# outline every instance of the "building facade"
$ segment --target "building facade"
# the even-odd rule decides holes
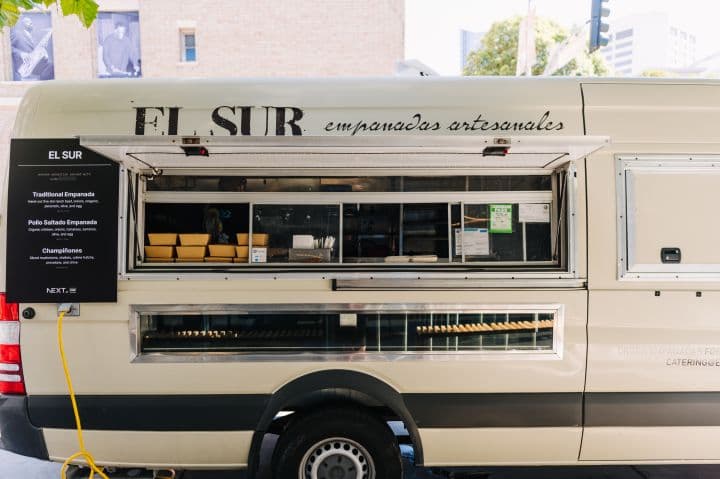
[[[85,29],[75,17],[62,17],[55,7],[31,13],[35,43],[40,43],[46,30],[51,27],[51,39],[45,47],[54,63],[54,79],[69,80],[115,76],[108,65],[108,51],[117,51],[115,61],[128,57],[133,66],[123,76],[161,77],[336,76],[379,76],[392,74],[395,61],[403,59],[404,27],[404,2],[400,0],[369,0],[360,4],[347,0],[323,0],[267,2],[260,0],[201,0],[193,2],[179,2],[175,0],[100,0],[100,14],[91,29]],[[17,49],[26,34],[22,18],[15,29],[4,31],[0,43],[0,70],[4,81],[20,80],[13,65],[18,63]]]
[[[56,7],[24,13],[16,27],[0,31],[0,161],[5,161],[16,110],[24,92],[37,81],[102,79],[107,78],[266,77],[385,76],[394,74],[395,62],[404,57],[404,0],[369,0],[360,3],[349,0],[282,0],[278,2],[259,0],[197,0],[193,2],[173,0],[98,0],[100,7],[97,19],[89,29],[84,28],[75,16],[63,17]]]
[[[629,16],[612,21],[608,45],[600,50],[614,75],[621,76],[638,76],[649,70],[673,71],[682,69],[692,64],[696,59],[696,39],[695,35],[672,24],[668,15],[663,13],[650,13]]]

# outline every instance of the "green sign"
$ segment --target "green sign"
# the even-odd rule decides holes
[[[513,223],[512,219],[513,215],[513,209],[512,204],[490,204],[490,233],[513,233]]]

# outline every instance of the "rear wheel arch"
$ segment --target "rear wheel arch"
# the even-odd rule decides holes
[[[387,383],[368,374],[352,370],[334,369],[314,372],[297,378],[284,385],[271,396],[254,432],[248,459],[248,468],[250,477],[254,477],[257,469],[262,440],[280,411],[287,410],[298,404],[308,405],[312,409],[330,403],[337,405],[341,402],[367,408],[369,400],[390,411],[404,423],[413,445],[416,464],[423,465],[422,445],[418,429],[400,393]]]

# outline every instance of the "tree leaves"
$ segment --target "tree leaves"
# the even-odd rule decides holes
[[[31,0],[16,0],[15,2],[19,8],[26,9],[30,9],[34,8],[34,2]]]
[[[25,10],[30,10],[40,7],[49,7],[58,3],[58,0],[0,0],[0,29],[6,27],[12,27],[18,20],[21,14]],[[76,15],[85,27],[90,27],[97,15],[98,9],[98,3],[94,0],[59,0],[63,16]]]
[[[0,25],[4,26],[7,25],[11,26],[15,24],[19,18],[20,12],[16,1],[8,0],[0,0]]]
[[[493,23],[487,33],[483,36],[481,46],[469,54],[463,74],[468,75],[493,75],[514,76],[516,70],[519,28],[521,17],[517,16],[506,20]],[[553,21],[542,17],[538,17],[535,25],[537,62],[532,69],[533,76],[542,74],[549,59],[549,54],[554,44],[562,42],[568,37],[569,32]],[[553,74],[562,76],[573,75],[603,75],[607,71],[601,56],[597,52],[592,55],[584,55],[570,62]]]
[[[98,10],[98,4],[93,0],[60,0],[61,8],[64,16],[73,15],[77,15],[81,22],[86,28],[90,26],[96,18]]]
[[[33,0],[0,0],[0,29],[6,25],[12,26],[17,22],[23,10],[28,10],[34,8],[36,2]]]

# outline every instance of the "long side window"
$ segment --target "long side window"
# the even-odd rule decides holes
[[[159,353],[172,354],[193,353],[284,354],[314,353],[319,354],[438,353],[479,352],[546,352],[555,350],[558,326],[562,320],[560,307],[528,309],[503,309],[479,308],[456,310],[434,310],[410,309],[398,311],[378,309],[322,311],[309,306],[305,309],[276,310],[265,308],[236,313],[231,310],[224,312],[138,312],[139,334],[138,354]]]

